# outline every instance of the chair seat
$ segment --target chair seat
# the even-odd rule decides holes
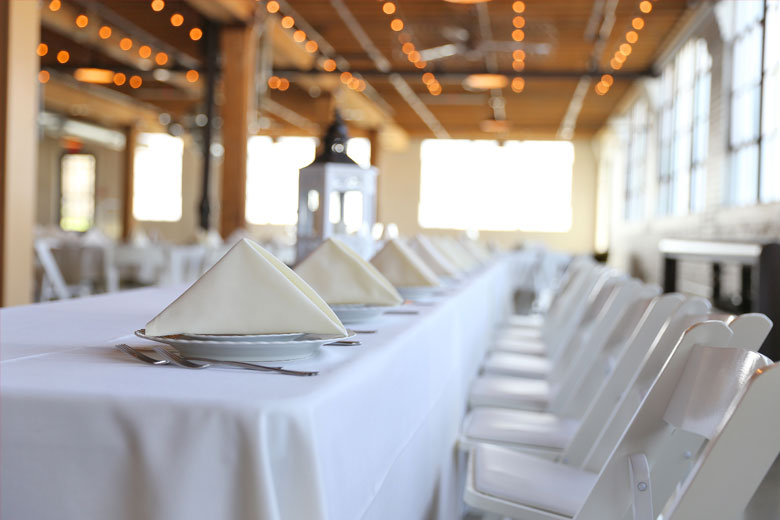
[[[483,370],[487,373],[503,374],[508,375],[531,378],[546,378],[552,369],[552,364],[548,359],[540,356],[499,351],[488,354],[483,366]]]
[[[574,517],[587,498],[597,479],[597,474],[589,472],[498,446],[481,444],[473,450],[474,488],[479,492],[504,500],[569,517]]]
[[[542,330],[538,328],[518,327],[507,326],[498,330],[497,335],[505,338],[520,339],[541,340],[542,336]]]
[[[511,316],[507,320],[507,324],[514,327],[540,328],[544,323],[544,319],[542,315],[538,314],[516,314]]]
[[[463,433],[468,440],[496,443],[504,443],[535,447],[552,450],[563,450],[574,435],[580,422],[574,419],[562,418],[550,413],[524,411],[499,408],[479,407],[471,411],[464,420]]]
[[[491,350],[498,350],[538,356],[544,356],[547,352],[547,346],[543,341],[534,339],[523,339],[507,337],[503,335],[497,336],[497,338]]]
[[[530,379],[488,374],[477,378],[472,385],[470,397],[470,402],[473,407],[482,406],[487,406],[537,411],[545,410],[549,404],[551,396],[550,384],[546,381],[538,379]]]

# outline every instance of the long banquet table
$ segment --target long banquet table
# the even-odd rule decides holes
[[[0,310],[0,519],[52,520],[333,519],[385,518],[390,519],[457,518],[460,510],[456,440],[469,386],[495,325],[509,313],[512,287],[522,254],[500,257],[428,305],[408,305],[418,315],[387,315],[356,329],[375,328],[379,332],[359,336],[362,346],[327,346],[314,358],[284,363],[284,367],[319,370],[321,375],[307,378],[216,368],[199,371],[141,364],[111,347],[115,342],[132,342],[131,335],[183,290],[182,286],[150,289]]]

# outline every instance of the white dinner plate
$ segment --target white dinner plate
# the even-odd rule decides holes
[[[398,308],[394,306],[380,306],[356,304],[341,304],[339,305],[331,305],[331,308],[343,324],[353,324],[365,322],[378,317],[389,310]]]
[[[442,289],[440,286],[421,286],[417,287],[397,287],[398,291],[404,299],[412,300],[416,300],[428,298],[439,295]]]
[[[289,334],[257,335],[197,335],[206,339],[192,339],[184,335],[150,336],[145,334],[145,328],[134,332],[137,337],[173,346],[183,357],[196,358],[205,358],[229,361],[278,361],[300,359],[314,355],[323,344],[346,339],[356,335],[352,330],[347,335],[299,334],[296,339],[290,339]]]

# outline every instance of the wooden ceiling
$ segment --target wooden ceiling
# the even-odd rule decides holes
[[[187,33],[192,27],[205,28],[209,19],[219,23],[257,23],[267,28],[265,41],[273,46],[273,70],[265,72],[290,79],[288,91],[267,90],[261,132],[290,134],[317,133],[328,123],[332,103],[341,107],[355,129],[373,129],[424,137],[443,136],[477,138],[496,138],[480,130],[480,121],[499,115],[512,124],[500,138],[556,138],[581,78],[592,78],[582,101],[573,135],[580,137],[592,136],[602,125],[635,78],[649,74],[664,42],[688,11],[686,0],[651,0],[651,13],[641,13],[639,0],[525,0],[523,42],[513,42],[513,0],[494,0],[477,6],[452,4],[441,0],[393,0],[397,11],[391,15],[383,13],[383,0],[279,0],[280,12],[268,15],[265,0],[166,0],[162,12],[153,12],[149,0],[63,0],[57,11],[42,7],[42,40],[51,51],[40,59],[43,67],[52,72],[52,81],[78,87],[70,76],[75,67],[101,67],[141,76],[144,84],[135,90],[128,85],[89,86],[93,91],[105,89],[111,99],[123,99],[144,109],[168,113],[174,120],[190,120],[204,109],[205,39],[193,41]],[[517,94],[510,88],[477,92],[462,87],[465,75],[488,71],[525,78],[525,89]],[[401,50],[400,34],[420,51],[453,43],[457,51],[454,55],[428,61],[425,69],[417,69]],[[622,69],[613,71],[609,63],[637,15],[646,22]],[[144,43],[171,56],[163,68],[130,52],[117,51],[117,41],[127,33],[138,47]],[[337,78],[341,70],[348,70],[367,81],[368,88],[362,94],[345,87]],[[321,48],[313,56],[292,40],[293,29],[302,28]],[[597,95],[594,88],[602,73],[612,72],[615,81],[605,96]],[[431,95],[421,78],[424,72],[433,72],[443,88],[440,95]],[[514,72],[512,50],[521,48],[527,53],[523,72]],[[68,103],[51,98],[69,90],[58,87],[47,94],[47,106],[63,108]],[[340,71],[326,74],[320,66],[326,57],[338,59]],[[103,41],[96,33],[103,22],[115,27],[112,37]],[[86,14],[96,22],[79,29],[72,21],[79,14]],[[293,15],[297,27],[283,30],[279,25],[282,15]],[[84,115],[84,110],[75,115],[105,123],[106,110]],[[190,84],[183,77],[190,68],[201,72],[201,80]],[[57,63],[56,51],[66,48],[72,57],[67,64]],[[405,23],[403,32],[392,31],[390,21],[398,16]],[[183,26],[171,27],[171,13],[183,14]],[[155,74],[154,68],[167,69],[165,78]]]

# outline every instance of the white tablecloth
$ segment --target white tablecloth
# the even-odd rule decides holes
[[[182,291],[182,287],[146,289],[69,301],[0,310],[0,517],[4,519],[51,520],[335,519],[384,518],[388,519],[457,518],[460,505],[455,441],[465,406],[467,390],[495,326],[509,311],[514,256],[505,256],[464,282],[431,306],[418,306],[419,315],[387,315],[358,329],[377,328],[378,334],[360,335],[361,347],[325,347],[316,358],[284,363],[284,367],[321,370],[320,376],[305,378],[227,369],[189,370],[143,365],[109,346],[127,337]]]

